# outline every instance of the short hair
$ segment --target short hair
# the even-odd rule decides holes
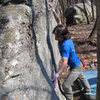
[[[53,33],[54,35],[56,31],[59,38],[60,37],[63,39],[67,39],[71,38],[71,35],[69,31],[68,30],[67,26],[61,25],[63,24],[59,24],[54,28]]]

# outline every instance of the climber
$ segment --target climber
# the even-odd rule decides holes
[[[82,82],[84,86],[84,93],[89,93],[90,91],[90,86],[88,82],[84,76],[83,73],[83,67],[81,61],[77,55],[75,51],[74,44],[72,40],[71,35],[67,28],[67,26],[62,25],[61,20],[57,14],[51,3],[49,3],[49,10],[53,12],[55,19],[58,25],[54,28],[53,32],[55,36],[55,40],[59,41],[58,42],[58,44],[60,51],[60,52],[62,59],[63,60],[61,65],[54,77],[54,85],[56,89],[57,87],[59,75],[67,66],[67,63],[70,67],[70,72],[69,74],[64,81],[63,86],[62,84],[64,95],[65,93],[66,99],[67,100],[71,100],[73,95],[72,92],[72,88],[71,86],[76,79],[79,78],[80,78],[80,79]]]

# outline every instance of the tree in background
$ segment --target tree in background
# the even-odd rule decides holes
[[[97,1],[96,5],[97,9],[97,53],[98,67],[98,76],[97,87],[96,100],[100,100],[100,0],[95,0]]]
[[[93,0],[91,0],[91,7],[93,20],[94,20],[94,11],[93,4]]]

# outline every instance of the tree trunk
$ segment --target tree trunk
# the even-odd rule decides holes
[[[95,23],[91,32],[89,36],[89,39],[93,39],[95,37],[96,33],[97,23],[97,18],[95,22]]]
[[[94,11],[93,4],[93,0],[91,0],[91,5],[92,17],[94,21]]]
[[[23,2],[20,2],[17,0],[0,0],[0,52],[0,100],[65,100],[65,98],[61,95],[60,91],[56,92],[55,92],[53,84],[51,80],[54,74],[54,69],[58,69],[56,68],[59,58],[59,52],[57,48],[57,43],[54,39],[54,36],[51,34],[53,29],[56,25],[55,19],[53,18],[53,14],[51,14],[48,10],[48,4],[47,0],[19,0]]]
[[[97,1],[96,5],[97,11],[97,55],[98,65],[97,69],[98,67],[98,78],[97,76],[98,80],[97,83],[97,87],[96,100],[100,100],[100,71],[99,73],[100,69],[100,0],[95,0]]]
[[[87,24],[89,24],[90,23],[88,17],[87,10],[86,12],[85,4],[84,0],[83,0],[83,4],[85,15],[87,20]]]

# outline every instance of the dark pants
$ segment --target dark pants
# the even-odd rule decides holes
[[[85,91],[90,92],[90,88],[89,84],[87,80],[83,74],[83,68],[82,63],[81,65],[75,68],[72,68],[70,73],[69,74],[66,78],[63,84],[63,90],[66,97],[66,100],[71,100],[73,95],[72,91],[72,87],[71,86],[76,79],[79,78],[80,78],[80,79],[82,82],[84,86],[85,90]]]

